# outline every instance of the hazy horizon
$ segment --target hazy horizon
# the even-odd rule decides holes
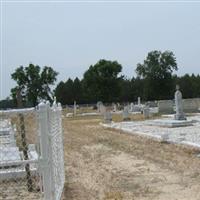
[[[4,1],[2,9],[1,29],[2,39],[1,84],[1,94],[0,99],[6,98],[10,93],[10,89],[15,86],[15,82],[11,80],[10,75],[15,69],[21,65],[26,66],[30,63],[41,66],[50,66],[59,72],[58,80],[56,84],[61,81],[65,81],[69,78],[82,77],[83,73],[87,70],[89,66],[94,64],[100,59],[117,60],[123,67],[122,73],[129,78],[135,75],[135,70],[137,63],[143,62],[148,52],[155,50],[159,50],[163,51],[168,50],[173,51],[176,57],[179,70],[176,74],[181,75],[188,73],[200,74],[200,61],[198,57],[200,50],[200,2],[192,3],[163,3],[125,2],[109,2],[71,3],[67,2],[59,3],[48,2],[39,3]]]

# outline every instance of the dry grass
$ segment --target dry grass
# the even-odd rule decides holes
[[[92,108],[94,107],[88,106],[85,107],[83,107],[77,108],[76,113],[77,111],[77,114],[85,113],[89,113],[97,111]],[[69,108],[67,108],[63,109],[63,112],[64,114],[69,113],[73,113],[74,111],[73,107]]]
[[[64,197],[65,200],[113,200],[148,200],[146,199],[173,200],[177,199],[186,200],[196,200],[200,199],[200,188],[199,184],[200,178],[200,160],[195,155],[199,152],[194,149],[188,149],[181,146],[176,146],[172,144],[164,144],[145,138],[137,136],[132,136],[127,134],[112,130],[105,129],[99,125],[100,119],[91,119],[85,118],[73,120],[69,120],[65,118],[63,121],[65,133],[65,150],[66,172],[66,183]],[[140,119],[141,116],[136,116]]]
[[[18,177],[18,179],[7,181],[9,180],[3,181],[5,182],[0,182],[0,200],[37,200],[42,199],[42,195],[39,191],[39,185],[36,185],[34,181],[34,179],[32,179],[34,183],[33,186],[33,191],[31,192],[28,191],[27,186],[27,181],[23,179],[19,179]]]
[[[170,144],[160,143],[144,137],[130,135],[117,131],[103,128],[98,124],[102,121],[102,117],[94,117],[89,117],[63,118],[65,156],[66,181],[63,196],[63,200],[177,200],[200,200],[200,159],[196,156],[199,152],[196,150]],[[19,188],[19,183],[13,182],[9,186],[1,187],[1,191],[5,192],[0,194],[0,199],[7,199],[6,194],[14,200],[39,199],[38,193],[28,193],[23,181]],[[132,120],[143,120],[142,115],[138,114],[133,116]],[[121,121],[120,115],[113,115],[114,121]],[[29,126],[31,135],[33,130]],[[10,188],[12,188],[12,196],[10,193]]]
[[[23,115],[24,121],[24,125],[26,137],[27,144],[36,144],[38,141],[37,129],[38,127],[36,115],[36,113],[32,112],[34,113],[30,113]],[[18,114],[15,114],[10,116],[11,120],[11,123],[14,125],[16,125],[17,132],[16,133],[17,146],[20,147],[21,147],[21,127],[22,121],[21,123],[20,118]]]

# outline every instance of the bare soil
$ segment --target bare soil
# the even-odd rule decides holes
[[[100,119],[85,118],[79,119],[71,119],[63,118],[64,130],[65,163],[66,167],[66,181],[63,200],[68,200],[200,200],[200,160],[197,156],[199,152],[197,150],[171,144],[160,143],[143,137],[130,135],[113,130],[106,129],[99,125]]]

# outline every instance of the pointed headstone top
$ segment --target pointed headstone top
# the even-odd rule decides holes
[[[178,85],[176,85],[176,90],[180,90],[180,86]]]

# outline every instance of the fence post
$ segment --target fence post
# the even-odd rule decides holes
[[[26,139],[26,135],[25,124],[24,116],[21,112],[19,115],[20,125],[21,141],[22,146],[23,150],[23,155],[25,160],[29,160],[28,151],[28,147]],[[25,167],[27,183],[27,188],[29,192],[32,192],[33,190],[33,183],[31,178],[30,165],[28,164],[26,164]],[[17,100],[18,108],[23,108],[23,104],[22,100],[21,91],[19,90],[17,90]]]
[[[48,121],[49,123],[48,117],[49,119],[48,113],[49,105],[46,104],[42,102],[42,103],[39,104],[39,112],[38,110],[39,118],[39,125],[40,143],[40,148],[41,152],[40,159],[40,163],[39,161],[41,172],[43,185],[44,199],[47,200],[53,200],[52,191],[51,176],[51,172],[49,156],[49,146],[50,142],[49,133],[49,126]]]
[[[63,135],[62,122],[62,107],[60,103],[58,103],[58,108],[57,106],[58,111],[57,114],[58,114],[57,116],[59,120],[59,130],[60,134],[59,132],[60,136],[60,149],[61,149],[60,151],[61,155],[60,160],[61,158],[61,163],[59,164],[62,164],[62,169],[64,170],[64,149],[63,145],[64,139]],[[64,185],[65,179],[65,175],[64,171],[61,172],[62,174],[62,179]]]

